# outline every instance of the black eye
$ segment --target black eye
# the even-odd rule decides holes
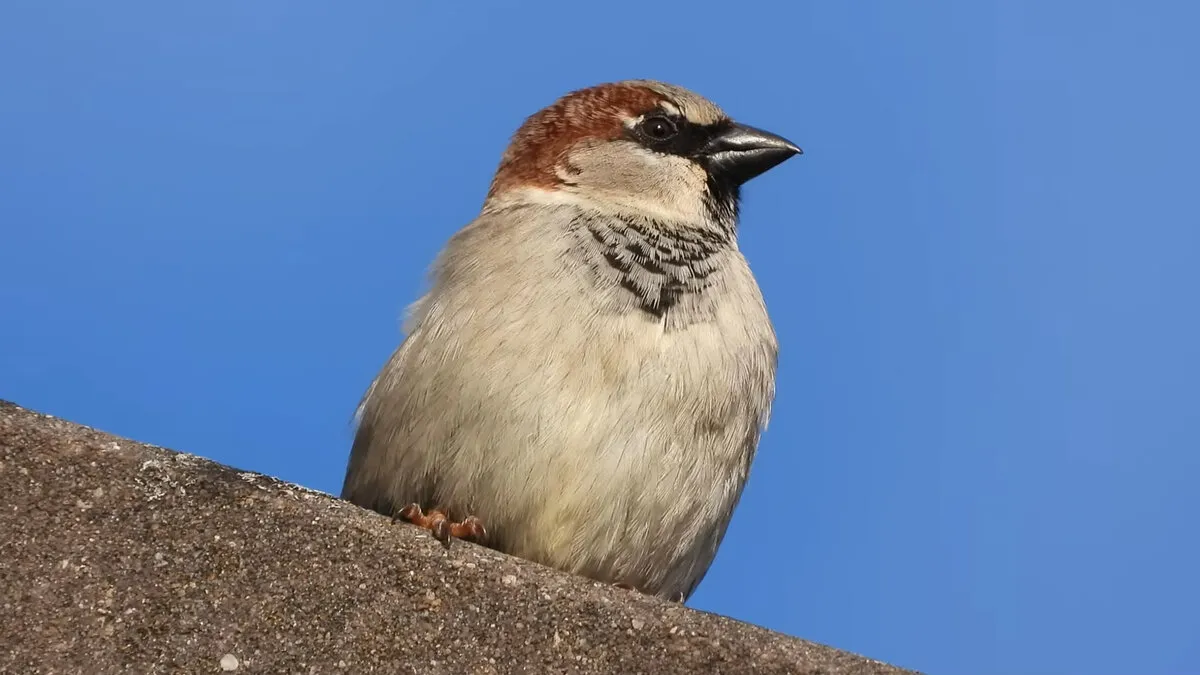
[[[664,141],[670,139],[678,133],[678,129],[674,121],[669,118],[660,116],[654,116],[646,119],[641,123],[641,127],[644,134],[649,138],[655,141]]]

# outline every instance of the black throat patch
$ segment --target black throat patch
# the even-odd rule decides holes
[[[717,270],[718,254],[733,246],[733,228],[718,231],[662,225],[648,221],[604,216],[582,216],[580,222],[599,254],[590,258],[600,276],[613,277],[621,287],[630,293],[640,309],[660,319],[689,294],[701,293],[713,283],[712,274]]]

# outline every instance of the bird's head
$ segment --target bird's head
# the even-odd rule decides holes
[[[575,201],[600,210],[633,212],[675,222],[719,222],[731,228],[736,217],[740,185],[803,151],[795,144],[777,135],[732,121],[715,103],[681,87],[646,79],[603,84],[569,93],[527,119],[516,132],[504,154],[488,195],[488,206],[510,201]]]

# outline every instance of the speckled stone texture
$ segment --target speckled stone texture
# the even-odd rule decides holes
[[[425,533],[323,494],[195,457],[136,443],[0,401],[0,673],[408,673],[423,674],[522,673],[744,673],[875,674],[908,672],[872,660],[564,574],[461,541],[447,550]]]

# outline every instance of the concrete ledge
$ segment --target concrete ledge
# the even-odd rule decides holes
[[[876,674],[909,672],[858,656],[567,575],[461,541],[447,551],[425,534],[324,494],[194,457],[115,437],[0,401],[0,672],[10,673],[415,673],[419,674],[516,673],[747,673]]]

